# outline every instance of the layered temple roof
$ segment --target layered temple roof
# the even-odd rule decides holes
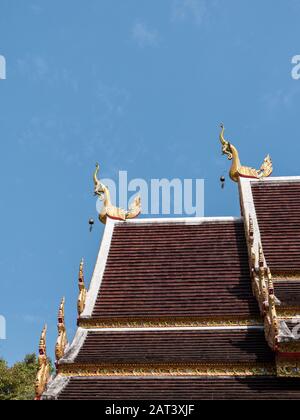
[[[231,218],[147,219],[119,221],[108,218],[97,262],[89,290],[86,295],[81,265],[78,329],[71,347],[64,346],[64,352],[57,364],[57,375],[42,395],[43,399],[249,399],[300,399],[300,337],[297,333],[300,322],[300,178],[273,178],[258,180],[240,178],[239,183],[242,217],[238,219]]]

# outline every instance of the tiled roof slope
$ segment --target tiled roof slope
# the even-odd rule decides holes
[[[208,329],[162,330],[134,331],[90,331],[74,362],[79,364],[112,363],[140,364],[151,363],[209,363],[213,362],[222,363],[256,363],[272,363],[275,356],[266,343],[263,329]]]
[[[274,284],[275,294],[278,299],[279,299],[281,308],[282,307],[286,307],[299,306],[300,304],[300,280],[284,280],[280,281],[276,281]]]
[[[265,256],[268,264],[273,274],[282,273],[291,273],[295,272],[300,273],[300,180],[296,182],[282,181],[274,181],[252,182],[252,192]]]
[[[244,227],[241,220],[192,223],[132,223],[116,224],[101,287],[91,317],[102,318],[111,318],[188,317],[246,317],[259,316],[257,304],[252,294]]]
[[[135,400],[217,400],[221,399],[230,400],[261,400],[265,399],[280,400],[287,400],[300,399],[300,393],[299,380],[295,379],[291,379],[268,377],[251,377],[237,378],[213,377],[195,378],[191,377],[173,378],[122,378],[72,377],[58,397],[58,399],[65,400]]]

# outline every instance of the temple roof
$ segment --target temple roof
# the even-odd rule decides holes
[[[91,317],[104,319],[166,317],[208,317],[212,315],[219,317],[230,317],[238,315],[245,318],[259,316],[258,305],[252,294],[246,242],[242,219],[232,219],[198,220],[191,219],[187,221],[117,223],[114,227],[104,274]]]
[[[189,400],[263,400],[267,399],[278,400],[292,400],[300,398],[299,384],[299,380],[286,378],[262,377],[216,377],[194,378],[187,377],[167,378],[146,378],[140,377],[122,378],[72,377],[65,385],[58,398],[60,400],[146,400],[150,398],[152,400]]]
[[[242,218],[142,219],[123,222],[107,218],[105,231],[87,297],[84,289],[82,271],[80,275],[80,302],[83,309],[78,319],[78,330],[71,345],[57,363],[57,375],[43,395],[43,399],[264,399],[300,399],[300,340],[294,329],[296,316],[300,319],[300,279],[297,260],[300,248],[298,239],[299,227],[297,192],[300,184],[300,178],[283,179],[252,180],[239,178]]]

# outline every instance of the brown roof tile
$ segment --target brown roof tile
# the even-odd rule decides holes
[[[89,333],[75,360],[75,363],[188,363],[221,362],[241,363],[246,362],[274,362],[274,357],[264,338],[264,331],[255,329],[247,330],[183,330],[145,331],[99,332],[93,331]]]
[[[259,315],[257,305],[252,293],[243,223],[239,221],[225,221],[223,222],[208,222],[196,224],[173,223],[149,224],[119,224],[115,227],[103,280],[93,313],[93,317],[142,317],[186,316],[191,317],[247,317]]]
[[[300,307],[300,283],[299,279],[298,281],[286,280],[288,281],[276,281],[274,284],[274,288],[276,297],[280,300],[280,306],[285,307],[294,307],[292,306]]]
[[[267,262],[273,273],[290,272],[300,272],[300,182],[274,182],[258,182],[252,183],[252,190],[257,217],[262,239],[262,244]]]
[[[179,378],[101,378],[97,377],[85,378],[73,377],[57,398],[63,400],[180,400],[216,400],[220,399],[233,400],[241,400],[246,399],[253,400],[274,399],[287,400],[300,399],[300,388],[298,379],[267,377],[257,377],[231,378],[227,377]]]

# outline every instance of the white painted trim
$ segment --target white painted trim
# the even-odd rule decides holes
[[[230,326],[196,327],[140,327],[142,328],[137,327],[131,328],[127,327],[121,328],[101,328],[87,329],[87,332],[131,332],[150,331],[148,332],[155,331],[174,331],[197,330],[201,330],[205,331],[212,330],[216,331],[219,330],[228,330],[232,331],[241,330],[264,330],[263,322],[261,325],[245,326]]]
[[[116,223],[113,219],[107,218],[107,222],[105,228],[101,244],[100,251],[99,251],[96,264],[87,296],[85,308],[81,316],[82,317],[90,317],[94,308],[101,285],[105,269],[111,243],[114,227]]]
[[[190,224],[197,224],[215,222],[219,222],[219,223],[232,221],[237,222],[241,222],[243,218],[239,217],[190,217],[186,218],[185,216],[181,218],[150,218],[130,219],[125,222],[121,221],[116,221],[115,224],[153,224],[157,223],[162,224],[167,223]]]
[[[56,400],[60,394],[70,381],[70,377],[63,376],[57,375],[54,379],[50,384],[47,389],[46,392],[44,392],[42,396],[42,400]]]
[[[60,364],[64,364],[73,362],[79,353],[80,350],[83,345],[89,331],[80,327],[78,327],[74,339],[72,343],[66,352],[62,359],[60,359],[58,363]]]
[[[255,183],[259,183],[278,182],[300,182],[300,176],[285,176],[281,177],[270,177],[258,179],[253,179],[239,178],[241,179],[249,181]]]
[[[247,240],[247,245],[248,249],[249,259],[251,258],[251,250],[249,234],[249,215],[251,215],[253,223],[254,234],[253,249],[255,253],[257,264],[259,257],[259,245],[262,245],[262,243],[260,231],[252,192],[251,184],[253,181],[252,179],[242,178],[240,176],[239,181],[240,199],[244,218],[245,222],[244,225],[245,229],[245,233]],[[259,180],[254,182],[261,182]]]

